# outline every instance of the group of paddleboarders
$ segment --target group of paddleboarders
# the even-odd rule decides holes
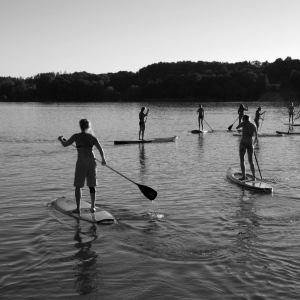
[[[96,186],[98,185],[97,176],[97,165],[95,155],[93,149],[94,145],[97,148],[102,159],[101,164],[106,166],[105,154],[103,149],[97,138],[94,135],[90,121],[86,119],[82,119],[78,122],[82,132],[74,134],[67,140],[62,136],[59,136],[58,139],[64,147],[71,146],[75,141],[78,155],[75,169],[74,184],[75,189],[76,209],[72,212],[80,215],[80,209],[82,193],[82,189],[85,183],[85,179],[90,191],[91,205],[90,211],[93,213],[96,212],[95,202],[96,200]],[[261,113],[261,107],[258,107],[255,114],[254,123],[251,122],[249,115],[244,113],[249,109],[242,104],[241,104],[238,110],[239,125],[235,129],[242,129],[242,137],[239,146],[240,165],[242,173],[242,177],[238,180],[247,180],[245,162],[244,158],[247,151],[247,153],[251,171],[254,179],[255,177],[255,169],[253,161],[254,147],[258,139],[258,135],[259,121],[265,113],[265,111]],[[145,127],[147,118],[149,111],[146,107],[142,107],[139,116],[139,140],[144,140]],[[201,103],[197,111],[199,130],[199,132],[201,127],[203,132],[204,109]],[[294,122],[294,113],[295,109],[292,102],[288,108],[289,116],[289,127],[290,125],[290,121]]]

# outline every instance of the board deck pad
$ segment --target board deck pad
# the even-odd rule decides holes
[[[205,131],[197,130],[193,130],[190,132],[195,134],[200,133],[206,133],[209,131],[203,130]]]
[[[72,210],[76,209],[76,203],[74,199],[66,198],[64,196],[53,201],[53,204],[56,209],[61,212],[74,218],[87,221],[87,222],[103,224],[111,224],[116,223],[116,221],[114,217],[108,212],[100,209],[101,208],[96,207],[96,212],[94,213],[90,212],[91,204],[83,200],[81,200],[81,205],[80,214],[73,213]]]
[[[248,178],[248,180],[240,180],[238,179],[242,177],[242,173],[237,171],[232,168],[229,168],[227,174],[227,178],[241,186],[242,186],[248,189],[260,192],[268,193],[272,193],[273,192],[273,188],[268,184],[257,178],[254,182],[253,177],[253,176],[249,174],[245,174]]]

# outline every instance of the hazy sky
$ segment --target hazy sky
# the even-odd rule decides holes
[[[300,59],[300,0],[154,0],[0,0],[0,76],[27,77],[46,72],[68,72],[85,71],[96,74],[123,71],[135,72],[150,64],[161,62],[194,61],[208,61],[231,62],[260,60],[272,62],[278,58],[285,59],[288,55],[294,59]]]

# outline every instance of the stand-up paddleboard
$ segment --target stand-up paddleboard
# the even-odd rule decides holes
[[[300,132],[288,132],[276,131],[277,134],[288,135],[300,135]]]
[[[227,172],[227,178],[233,182],[243,187],[254,191],[267,193],[271,193],[273,192],[273,188],[271,186],[257,178],[256,177],[253,181],[253,176],[249,174],[246,174],[248,180],[238,180],[243,176],[241,172],[239,172],[232,168],[229,168]]]
[[[264,133],[260,133],[259,132],[258,137],[279,137],[284,135],[282,134],[278,134]],[[242,137],[242,134],[238,133],[234,134],[233,135],[233,136],[237,136]]]
[[[162,138],[158,138],[142,140],[128,140],[114,141],[114,144],[129,144],[146,143],[158,143],[171,142],[175,142],[178,138],[178,136],[174,136],[172,137]]]
[[[205,131],[197,130],[192,130],[191,133],[196,134],[202,133],[206,133],[209,131],[203,130]]]
[[[294,124],[284,123],[284,125],[298,126],[300,126],[300,124]]]
[[[88,202],[81,200],[81,205],[80,214],[74,213],[73,214],[72,210],[76,209],[76,204],[75,200],[68,198],[62,197],[57,199],[52,202],[54,207],[59,211],[74,218],[87,221],[87,222],[103,224],[111,224],[116,223],[115,219],[109,212],[102,210],[97,207],[96,208],[96,212],[92,213],[90,210],[91,205]]]

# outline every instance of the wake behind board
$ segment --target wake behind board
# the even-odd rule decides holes
[[[142,140],[128,140],[114,141],[114,143],[115,145],[120,144],[132,144],[149,143],[158,143],[171,142],[175,142],[178,138],[178,136],[174,136],[172,137],[162,138],[158,138]]]
[[[209,131],[203,130],[205,131],[197,130],[192,130],[191,133],[196,134],[202,133],[206,133]]]
[[[68,198],[62,197],[53,201],[53,206],[59,211],[74,218],[87,221],[87,222],[103,224],[111,224],[116,223],[115,219],[109,212],[102,210],[97,207],[96,208],[96,212],[91,214],[90,210],[91,204],[83,200],[81,200],[81,205],[80,214],[73,213],[72,210],[76,209],[76,204],[75,200]]]
[[[271,193],[273,192],[273,188],[271,186],[257,178],[256,177],[254,182],[253,177],[253,176],[249,174],[246,174],[249,180],[240,180],[238,179],[242,177],[242,172],[237,172],[234,168],[229,168],[227,172],[227,178],[231,181],[241,186],[250,190],[260,192],[267,193]]]

